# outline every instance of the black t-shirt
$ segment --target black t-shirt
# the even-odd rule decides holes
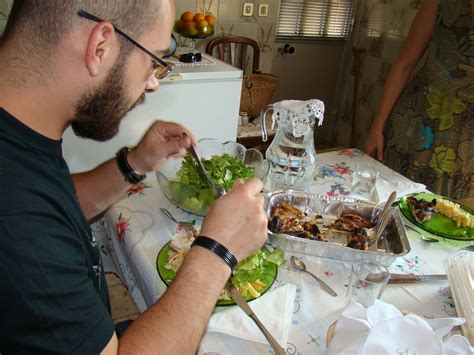
[[[62,156],[61,141],[52,140],[37,133],[0,108],[0,353],[77,353],[92,354],[101,352],[114,333],[114,325],[110,315],[108,293],[98,249],[88,224],[80,208],[69,170]]]

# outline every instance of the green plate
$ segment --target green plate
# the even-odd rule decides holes
[[[168,260],[168,253],[171,249],[169,241],[163,247],[158,254],[156,262],[158,273],[163,282],[168,286],[169,286],[176,275],[176,273],[164,267]],[[276,264],[269,262],[264,262],[263,269],[264,267],[264,272],[261,281],[267,285],[260,291],[260,296],[264,294],[271,287],[277,276],[278,267]],[[235,305],[235,302],[232,300],[219,300],[217,303],[218,306]],[[255,298],[248,295],[244,298],[248,301],[254,300]]]
[[[404,216],[421,228],[434,234],[453,239],[462,240],[474,240],[474,229],[465,227],[457,227],[454,221],[443,214],[437,213],[429,220],[422,223],[417,222],[413,216],[406,200],[410,196],[414,196],[415,198],[430,201],[434,198],[442,198],[448,200],[448,199],[438,195],[427,193],[414,193],[416,194],[406,195],[400,200],[399,207]],[[471,214],[472,215],[474,214],[473,210],[466,206],[460,205],[462,210]]]

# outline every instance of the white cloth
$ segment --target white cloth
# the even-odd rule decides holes
[[[387,167],[375,159],[364,157],[366,161],[370,159],[371,163],[366,164],[379,171],[379,176],[376,183],[375,193],[373,198],[375,202],[385,202],[393,191],[396,191],[398,198],[408,194],[424,191],[426,191],[426,185],[414,182]]]
[[[294,137],[300,137],[311,132],[311,126],[316,124],[317,119],[317,126],[321,125],[323,121],[325,107],[323,102],[317,99],[311,99],[306,101],[294,100],[284,100],[273,104],[272,122],[272,131],[277,121],[279,127],[288,132],[292,132]]]
[[[401,181],[396,180],[398,179],[388,179],[383,176],[385,175],[379,175],[378,179],[377,179],[375,191],[376,191],[377,199],[376,197],[377,202],[382,202],[387,201],[388,198],[393,191],[396,191],[399,198],[405,195],[418,192],[424,191],[427,187],[425,185],[413,182]]]
[[[449,335],[453,327],[465,323],[463,318],[439,318],[426,320],[414,314],[404,316],[395,306],[376,299],[376,303],[366,309],[358,303],[351,302],[343,312],[337,323],[334,334],[328,348],[328,354],[417,354],[473,354],[474,349],[470,345],[467,339],[460,335]]]
[[[278,342],[282,347],[286,346],[288,339],[294,302],[296,291],[296,286],[291,284],[287,284],[278,288],[269,291],[256,300],[249,302],[249,305],[262,323]],[[210,319],[206,330],[209,332],[217,332],[252,341],[268,344],[268,342],[251,318],[247,316],[238,306],[232,306],[228,307],[219,307]]]
[[[387,167],[380,162],[366,155],[356,148],[329,152],[317,155],[317,162],[313,177],[314,182],[309,188],[308,192],[332,196],[345,197],[350,196],[353,177],[353,173],[357,164],[367,166],[379,172],[374,193],[370,201],[376,203],[385,202],[393,191],[396,191],[398,198],[408,194],[427,190],[426,186],[412,181]]]
[[[104,219],[108,227],[96,228],[98,232],[111,232],[98,240],[103,258],[112,257],[117,266],[118,272],[142,312],[156,301],[163,293],[166,287],[157,273],[156,259],[160,250],[176,231],[178,227],[160,212],[159,207],[165,207],[179,220],[191,221],[201,219],[177,208],[166,199],[153,177],[141,190],[136,187],[124,199],[110,208]],[[321,290],[319,284],[307,274],[294,270],[288,262],[278,268],[278,274],[272,288],[278,288],[287,284],[297,285],[296,294],[293,306],[288,342],[284,348],[291,354],[326,354],[326,335],[328,326],[336,320],[346,303],[344,298],[352,265],[335,260],[304,255],[296,255],[304,260],[309,270],[321,277],[338,293],[338,297],[333,297]],[[384,178],[400,184],[400,190],[412,182],[355,149],[318,154],[318,167],[315,173],[314,192],[334,196],[345,196],[351,185],[353,168],[357,162],[366,165],[374,164]],[[381,298],[402,310],[428,318],[450,317],[456,315],[447,280],[433,282],[396,285],[388,285]],[[408,230],[411,252],[397,259],[389,269],[393,273],[437,274],[444,272],[442,261],[473,241],[451,240],[444,238],[438,243],[425,243],[416,232]],[[251,341],[221,333],[206,331],[200,345],[199,354],[213,353],[228,354],[267,354],[272,352],[270,345]],[[114,270],[107,268],[110,263],[104,263],[106,273]],[[292,254],[287,252],[284,259],[289,259]],[[243,318],[249,318],[239,310]]]

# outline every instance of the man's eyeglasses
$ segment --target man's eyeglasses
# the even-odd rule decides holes
[[[119,29],[112,23],[111,23],[117,33],[121,35],[144,52],[151,57],[153,64],[153,68],[155,71],[155,76],[159,79],[163,79],[174,70],[174,65],[166,62],[161,59],[148,50],[132,38],[123,32]],[[78,10],[77,14],[81,17],[94,21],[98,23],[107,22],[83,10]]]

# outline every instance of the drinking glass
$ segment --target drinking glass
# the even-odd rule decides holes
[[[351,195],[356,198],[366,200],[371,200],[373,194],[375,189],[377,179],[379,175],[379,171],[372,167],[367,165],[357,164],[354,170],[351,191]]]
[[[356,261],[352,264],[351,274],[346,296],[348,303],[352,300],[359,303],[366,308],[372,305],[381,295],[389,279],[389,272],[383,264],[375,261],[367,261],[362,260]]]

